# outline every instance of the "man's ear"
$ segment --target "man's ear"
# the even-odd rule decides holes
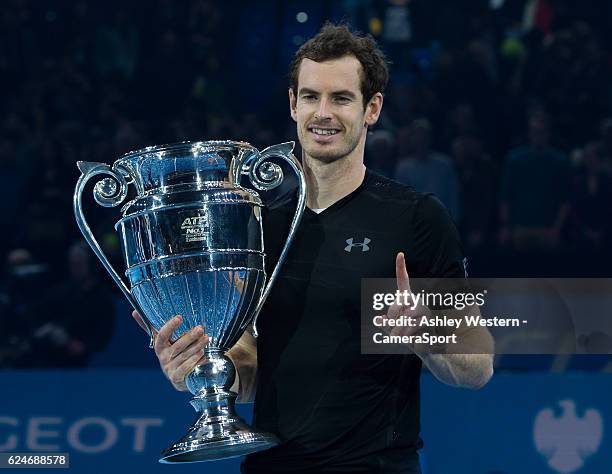
[[[296,123],[297,121],[297,98],[294,93],[292,88],[289,88],[288,93],[289,96],[290,114],[292,118]]]
[[[370,99],[366,107],[365,116],[365,124],[368,126],[373,126],[377,122],[381,112],[383,103],[383,97],[382,93],[378,92]]]

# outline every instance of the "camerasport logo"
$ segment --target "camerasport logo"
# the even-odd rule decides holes
[[[186,242],[196,242],[205,240],[210,236],[208,216],[205,212],[197,215],[182,217],[181,229],[181,233]]]

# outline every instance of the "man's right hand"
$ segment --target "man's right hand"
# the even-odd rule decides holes
[[[182,391],[187,391],[185,379],[195,366],[205,361],[203,349],[208,340],[208,335],[205,334],[202,326],[197,326],[184,334],[175,341],[171,341],[171,337],[182,321],[182,317],[178,315],[167,322],[158,332],[154,332],[154,349],[163,372],[177,390]],[[137,311],[133,311],[132,316],[145,331],[147,330],[145,325]]]

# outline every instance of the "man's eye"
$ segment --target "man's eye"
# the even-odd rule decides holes
[[[343,97],[341,96],[336,98],[336,102],[343,104],[350,102],[350,99],[347,97]]]
[[[302,98],[304,100],[314,100],[317,98],[313,95],[303,95]]]

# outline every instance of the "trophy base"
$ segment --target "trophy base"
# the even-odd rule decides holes
[[[179,442],[174,445],[163,452],[159,460],[160,463],[188,463],[212,461],[242,456],[270,448],[278,444],[278,440],[275,436],[264,433],[244,432],[213,439],[203,439],[195,441],[191,441]]]
[[[176,443],[162,452],[159,463],[186,463],[211,461],[242,456],[270,448],[279,444],[279,440],[272,434],[252,431],[250,427],[235,413],[234,406],[235,394],[228,392],[211,396],[197,397],[191,400],[191,404],[198,412],[199,416],[197,420],[187,433]]]

